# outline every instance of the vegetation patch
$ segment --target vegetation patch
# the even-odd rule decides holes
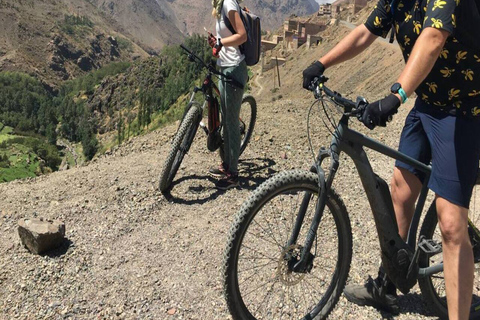
[[[0,72],[0,168],[0,181],[8,181],[19,178],[32,176],[57,170],[62,160],[62,150],[57,145],[57,135],[69,141],[68,145],[76,145],[83,154],[80,160],[90,160],[100,151],[122,142],[133,136],[152,130],[181,117],[194,84],[200,85],[199,79],[204,73],[199,65],[189,60],[185,52],[178,46],[165,47],[159,56],[132,63],[120,62],[110,64],[76,79],[64,83],[55,95],[49,92],[39,80],[29,75],[16,72]],[[208,63],[215,63],[204,37],[196,35],[185,40],[185,45]],[[93,24],[88,18],[69,14],[64,20],[64,25],[74,28],[81,27],[92,28]],[[72,167],[76,161],[67,149],[64,154],[66,162]],[[122,49],[127,50],[133,45],[126,40],[117,39]],[[106,146],[102,147],[96,139],[100,136],[115,137],[105,142]]]
[[[61,30],[67,34],[72,35],[84,36],[90,32],[94,26],[94,24],[89,18],[85,16],[73,15],[65,15],[63,20],[59,26]]]

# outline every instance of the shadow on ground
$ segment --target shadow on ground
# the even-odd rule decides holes
[[[40,255],[45,256],[47,256],[51,258],[55,258],[60,257],[64,255],[68,252],[68,249],[74,245],[72,241],[68,239],[65,239],[60,247],[57,248],[46,252]]]
[[[400,309],[400,314],[411,314],[412,316],[417,315],[435,317],[436,315],[430,310],[426,306],[421,295],[417,293],[412,293],[405,295],[400,295],[398,298]],[[382,319],[388,319],[394,320],[397,316],[387,312],[381,311]]]
[[[202,204],[208,201],[214,200],[226,191],[215,189],[215,183],[217,180],[206,175],[191,174],[193,175],[184,176],[174,181],[170,189],[163,194],[169,202],[191,205],[192,204]],[[277,171],[271,168],[277,163],[274,160],[266,158],[256,158],[252,159],[240,160],[239,164],[240,186],[241,189],[252,190],[272,176]],[[176,193],[172,194],[173,190],[184,182],[189,184],[188,193],[198,195],[197,199],[188,199]]]

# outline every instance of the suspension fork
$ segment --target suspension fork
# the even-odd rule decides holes
[[[308,232],[305,243],[302,249],[300,260],[293,266],[293,271],[298,272],[307,272],[313,258],[310,252],[320,223],[323,215],[329,190],[332,184],[335,175],[339,166],[339,154],[333,146],[336,144],[332,144],[332,148],[328,152],[325,148],[321,148],[314,166],[312,166],[311,171],[318,174],[319,194],[315,209],[315,214]],[[293,245],[298,240],[298,236],[305,217],[306,212],[313,193],[306,193],[303,198],[291,237],[288,243],[288,246]],[[332,159],[329,171],[328,180],[325,179],[325,173],[321,166],[323,160],[331,155]]]

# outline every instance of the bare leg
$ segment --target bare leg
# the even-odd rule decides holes
[[[422,185],[419,179],[413,174],[406,169],[395,167],[393,177],[391,183],[391,194],[397,222],[399,230],[399,234],[403,240],[406,240],[410,224],[414,213],[416,200],[421,190]]]
[[[436,196],[436,204],[440,229],[442,234],[443,244],[444,269],[449,319],[452,320],[461,320],[469,318],[469,314],[472,296],[474,273],[474,264],[472,248],[468,234],[468,209],[454,204],[443,198]]]

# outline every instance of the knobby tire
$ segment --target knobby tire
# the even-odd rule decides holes
[[[192,104],[189,108],[180,125],[171,145],[170,151],[165,161],[160,178],[159,187],[160,191],[164,192],[169,189],[173,180],[184,157],[188,151],[193,141],[201,119],[201,110],[200,106],[196,104]]]
[[[223,272],[224,278],[224,292],[228,307],[234,320],[247,319],[326,319],[337,303],[347,280],[352,254],[352,235],[350,222],[345,206],[333,189],[329,193],[325,211],[316,234],[311,253],[316,254],[311,270],[305,274],[288,271],[288,261],[287,256],[305,242],[305,236],[308,231],[318,198],[319,185],[317,175],[308,171],[295,170],[277,174],[257,188],[245,202],[237,214],[229,232],[228,244],[224,252]],[[292,229],[298,208],[292,208],[295,202],[299,204],[311,194],[297,244],[286,247],[287,240],[292,233]],[[298,292],[298,306],[294,303],[295,309],[289,308],[292,293]],[[254,292],[256,286],[266,280],[268,285]],[[249,274],[250,269],[257,259],[260,265]],[[277,295],[271,293],[278,289]],[[272,250],[264,249],[271,246]]]

